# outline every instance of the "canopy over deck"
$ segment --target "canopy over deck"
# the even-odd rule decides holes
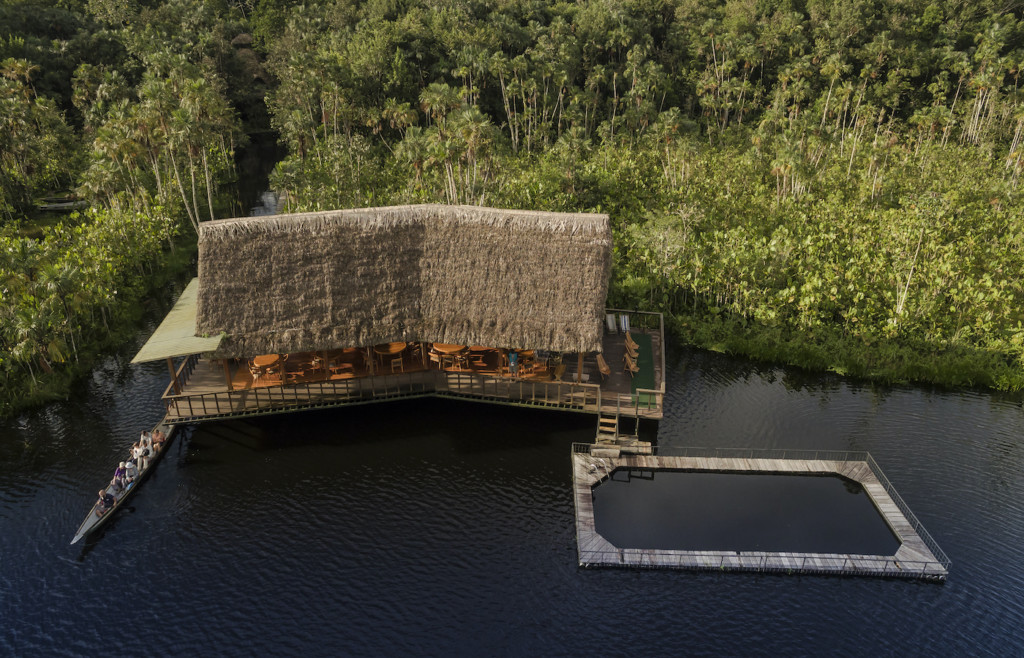
[[[433,342],[575,352],[600,351],[605,303],[611,266],[612,238],[608,215],[507,210],[470,206],[418,205],[241,218],[207,222],[200,225],[198,332],[227,335],[214,354],[218,357],[242,357],[266,353],[298,352],[393,342]]]
[[[155,332],[130,362],[134,364],[194,354],[214,352],[218,347],[223,337],[219,334],[212,337],[196,337],[196,311],[197,299],[200,286],[198,278],[193,278]]]

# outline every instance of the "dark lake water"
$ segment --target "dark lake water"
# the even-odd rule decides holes
[[[861,485],[842,476],[829,476],[619,469],[594,489],[594,516],[596,530],[616,547],[677,550],[749,551],[893,555],[901,545]]]
[[[175,442],[150,481],[95,542],[68,545],[95,492],[138,433],[161,418],[158,397],[166,384],[165,365],[127,366],[136,345],[98,367],[70,398],[0,425],[0,655],[518,655],[820,655],[1024,655],[1024,451],[1021,401],[978,392],[878,387],[681,349],[671,351],[667,416],[656,430],[660,445],[868,450],[954,563],[946,584],[864,578],[581,569],[577,567],[570,465],[570,443],[593,437],[593,417],[429,399],[198,427]]]

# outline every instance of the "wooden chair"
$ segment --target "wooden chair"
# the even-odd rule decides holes
[[[629,347],[635,352],[638,351],[639,345],[632,337],[630,332],[626,332],[625,337],[625,344]]]
[[[639,372],[639,367],[630,357],[627,353],[624,357],[624,371],[629,372],[631,377]]]
[[[404,365],[402,357],[398,357],[392,359],[390,363],[392,373],[394,373],[398,370],[404,372]]]
[[[598,369],[602,377],[602,382],[611,374],[611,370],[601,353],[597,353],[596,358]]]
[[[554,370],[553,377],[555,381],[560,381],[565,372],[566,368],[566,364],[558,364]]]
[[[636,348],[632,347],[627,343],[625,346],[625,351],[628,356],[635,361],[638,357],[638,351]]]
[[[335,361],[329,366],[329,372],[333,375],[338,375],[348,373],[355,375],[355,365],[349,362]]]

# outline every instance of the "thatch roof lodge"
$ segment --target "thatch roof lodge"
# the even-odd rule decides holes
[[[611,265],[612,239],[608,215],[554,213],[440,205],[413,205],[219,220],[201,224],[199,240],[199,288],[196,319],[197,335],[225,335],[214,356],[234,357],[371,345],[393,341],[451,343],[509,348],[586,352],[602,350],[602,322]]]

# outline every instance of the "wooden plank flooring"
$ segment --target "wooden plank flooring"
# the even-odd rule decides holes
[[[573,482],[577,519],[578,555],[580,566],[650,567],[701,570],[725,570],[882,576],[944,580],[949,571],[929,548],[875,474],[867,462],[829,460],[660,456],[652,455],[622,455],[618,457],[602,457],[576,451],[573,455]],[[839,474],[860,482],[902,544],[893,556],[803,553],[715,551],[686,551],[616,548],[596,532],[593,514],[593,488],[617,468],[790,473]]]

